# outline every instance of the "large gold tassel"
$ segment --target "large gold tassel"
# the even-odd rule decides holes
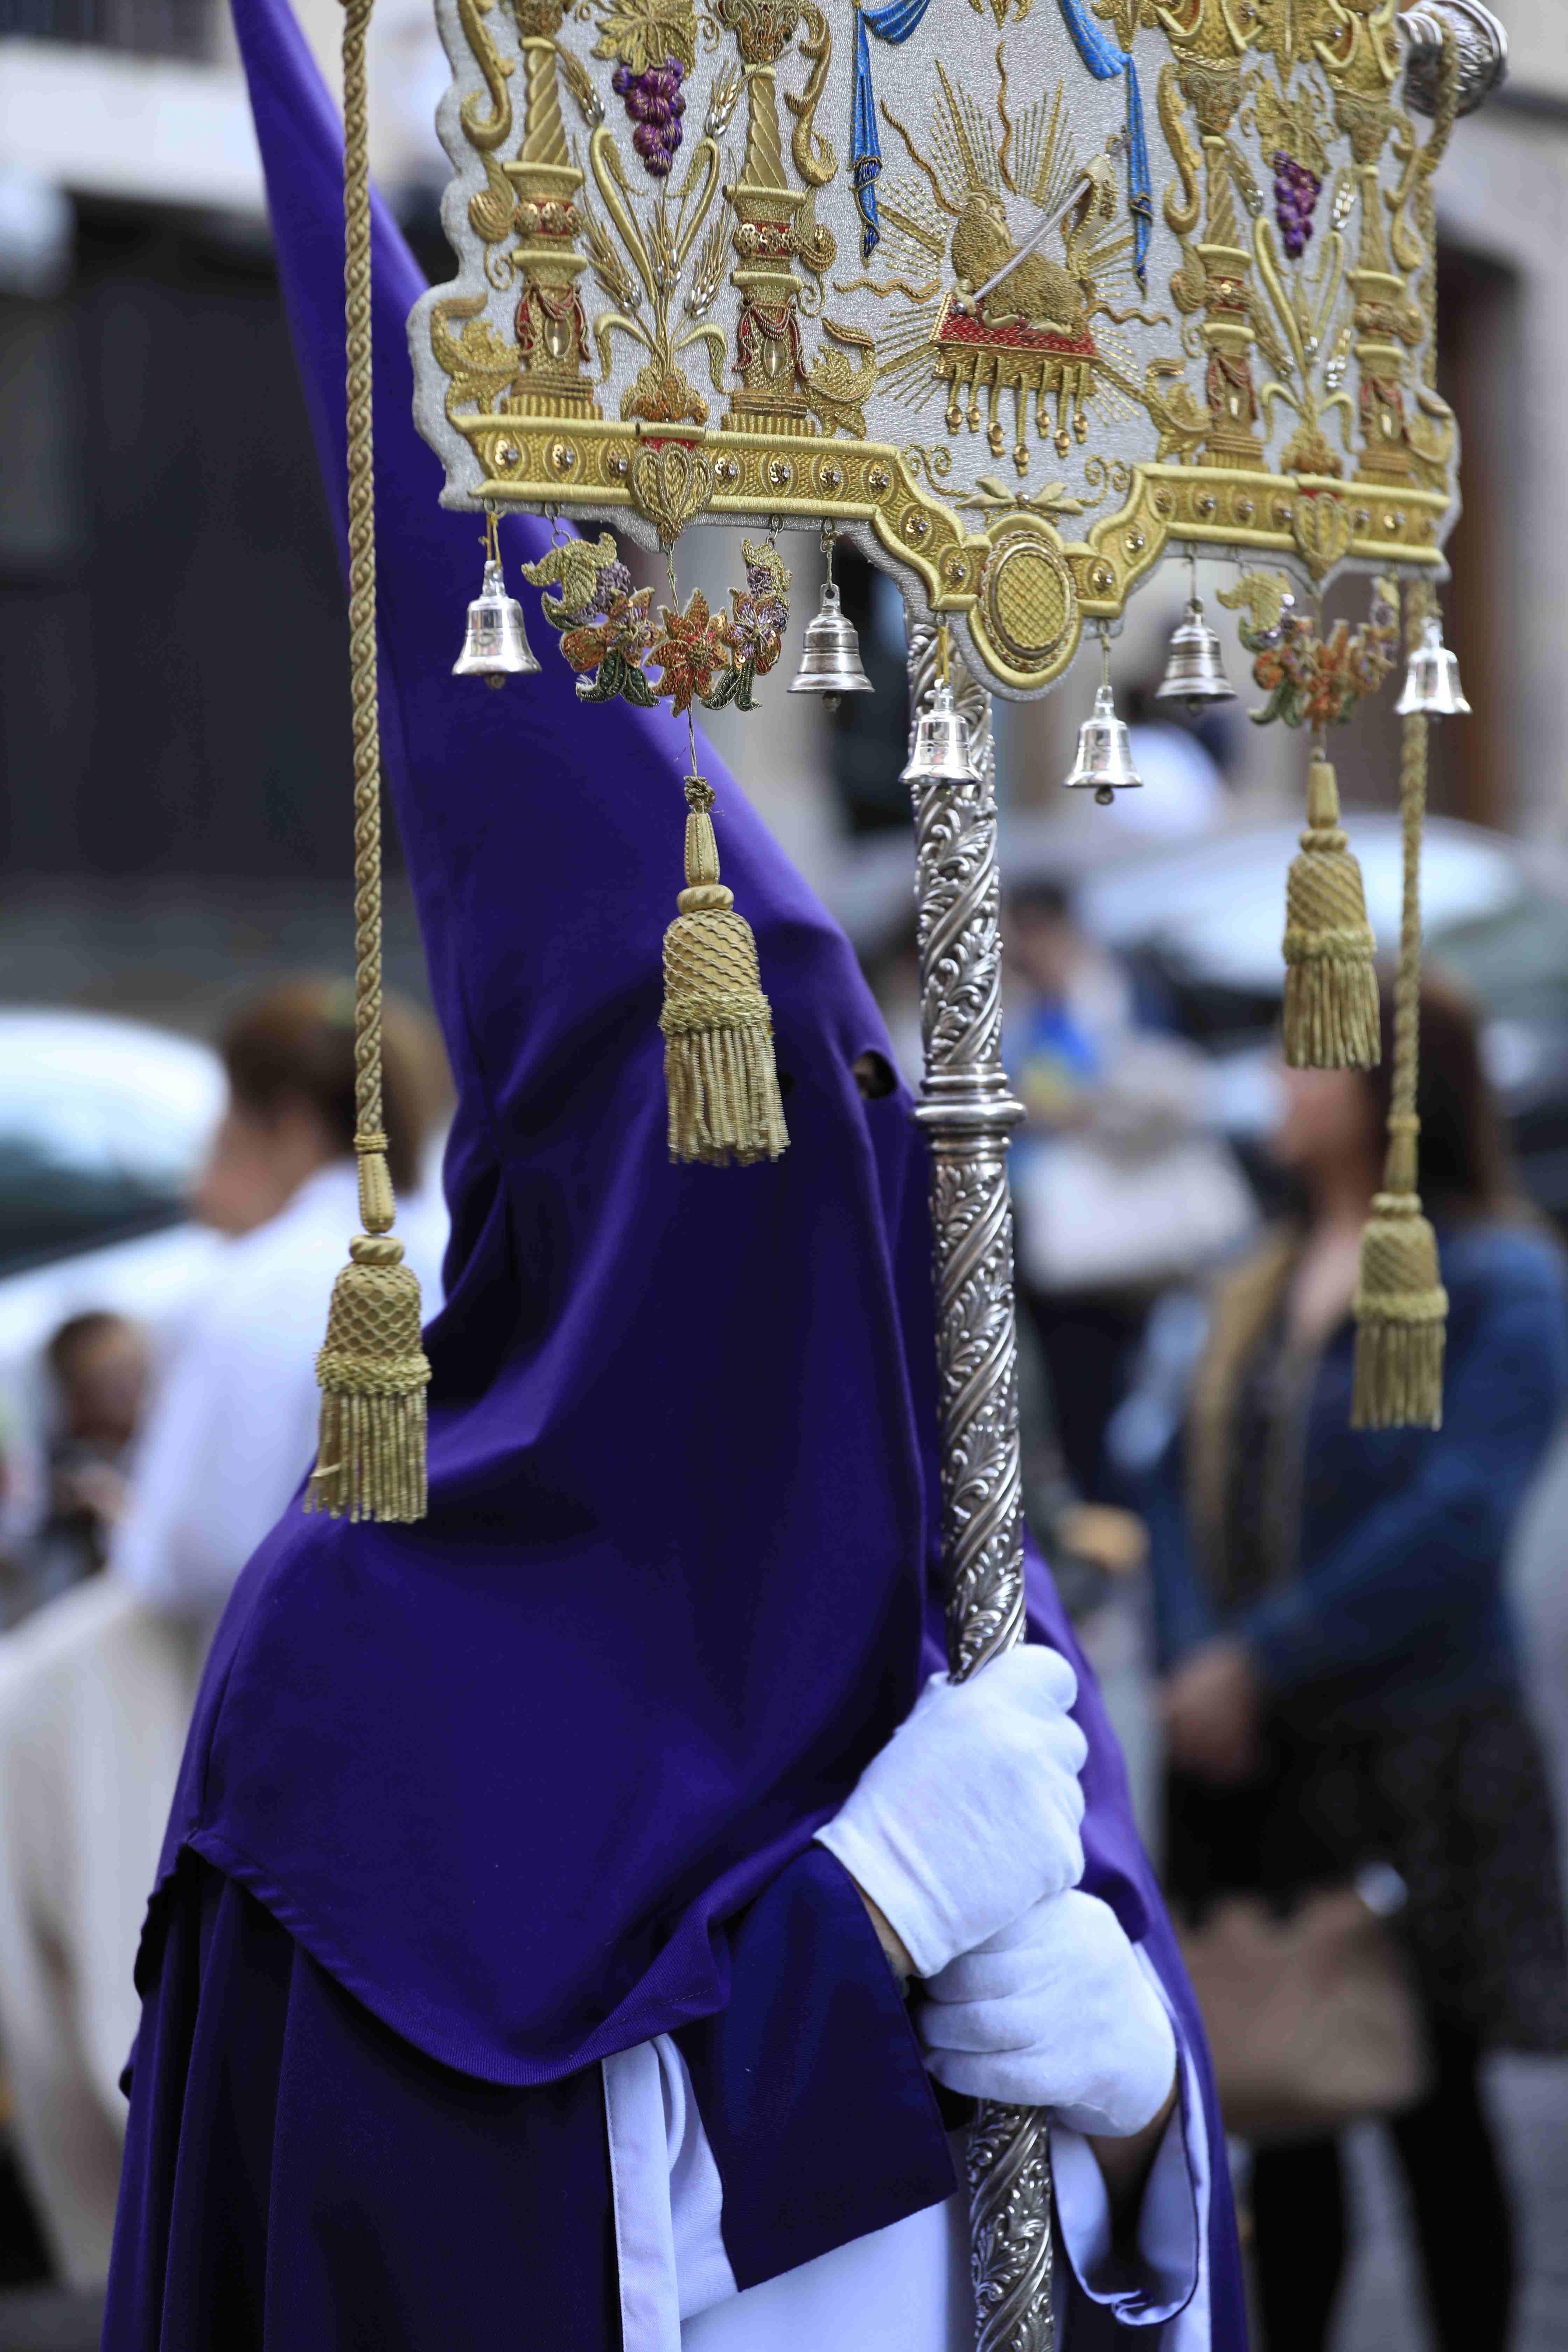
[[[665,996],[660,1023],[664,1039],[670,1159],[720,1165],[777,1159],[789,1144],[774,1063],[770,1006],[761,988],[756,941],[749,925],[734,909],[732,893],[721,883],[717,845],[710,813],[716,796],[704,780],[694,775],[686,780],[685,887],[664,940]]]
[[[1381,1055],[1373,937],[1367,919],[1362,874],[1341,827],[1336,776],[1319,745],[1314,747],[1308,780],[1308,826],[1289,873],[1284,955],[1287,966],[1283,1025],[1285,1060],[1292,1067],[1373,1067]]]
[[[371,224],[367,143],[365,43],[374,0],[347,0],[343,36],[348,519],[355,834],[355,1083],[360,1207],[364,1231],[349,1244],[350,1264],[336,1278],[317,1375],[322,1392],[318,1456],[303,1507],[357,1520],[415,1521],[426,1508],[426,1388],[431,1370],[422,1349],[420,1287],[391,1231],[396,1212],[382,1129],[381,772],[377,709],[372,378]]]
[[[1384,1177],[1363,1237],[1360,1280],[1354,1304],[1357,1328],[1352,1421],[1355,1428],[1440,1427],[1447,1297],[1441,1282],[1436,1237],[1417,1193],[1417,1084],[1420,978],[1419,868],[1426,789],[1428,719],[1412,712],[1403,719],[1401,799],[1404,864],[1400,956],[1395,986],[1394,1057]],[[1408,645],[1418,645],[1428,604],[1423,586],[1411,592],[1407,603]]]

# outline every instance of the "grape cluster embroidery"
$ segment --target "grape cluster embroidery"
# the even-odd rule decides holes
[[[679,58],[668,54],[662,62],[638,71],[622,62],[612,74],[612,88],[622,100],[634,126],[633,145],[649,173],[658,179],[668,175],[683,138],[682,121],[687,102],[681,88],[686,69]]]
[[[1312,234],[1312,218],[1321,188],[1321,178],[1282,148],[1275,151],[1270,160],[1275,175],[1273,185],[1276,215],[1287,256],[1293,260],[1300,259]]]

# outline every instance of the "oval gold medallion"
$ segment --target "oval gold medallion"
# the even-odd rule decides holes
[[[1023,669],[1041,668],[1066,640],[1076,616],[1076,591],[1067,565],[1052,547],[1034,535],[1015,537],[997,551],[987,568],[985,593],[986,616],[992,635],[1012,660]]]

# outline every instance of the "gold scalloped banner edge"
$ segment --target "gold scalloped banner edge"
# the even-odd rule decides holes
[[[460,504],[479,509],[485,501],[587,518],[623,507],[656,520],[632,487],[639,452],[654,442],[679,443],[700,454],[712,490],[690,520],[826,520],[868,525],[893,562],[917,575],[931,610],[963,618],[997,681],[1016,694],[1037,693],[1060,677],[1076,652],[1083,622],[1119,618],[1131,590],[1155,568],[1172,542],[1274,555],[1318,580],[1344,565],[1422,572],[1442,567],[1440,534],[1451,503],[1445,492],[1366,481],[1151,463],[1134,466],[1122,506],[1091,522],[1083,540],[1068,540],[1044,514],[1021,505],[994,512],[983,531],[966,531],[959,513],[928,488],[892,446],[805,436],[793,442],[712,428],[666,431],[595,417],[563,420],[479,415],[451,419],[473,446],[486,478]],[[1009,651],[1005,614],[985,612],[986,588],[1001,549],[1024,536],[1071,578],[1072,623],[1037,659]],[[1018,600],[1023,610],[1051,597],[1045,557]],[[1021,575],[1029,569],[1016,551],[1010,569]]]

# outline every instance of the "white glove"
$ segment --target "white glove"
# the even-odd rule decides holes
[[[1002,1654],[962,1685],[932,1675],[910,1716],[869,1764],[843,1809],[817,1834],[895,1929],[920,1976],[927,1978],[1019,1916],[1041,1896],[1075,1885],[1084,1868],[1079,1830],[1085,1804],[1078,1776],[1088,1752],[1085,1737],[1068,1713],[1077,1696],[1076,1677],[1065,1657],[1045,1646],[1025,1644]]]
[[[1100,1899],[1071,1888],[1048,1896],[990,1940],[955,1960],[929,1984],[916,2017],[930,2072],[953,2091],[994,2101],[1049,2108],[1068,2129],[1119,2138],[1137,2133],[1156,2116],[1173,2088],[1177,2048],[1169,2017],[1113,1911]]]

